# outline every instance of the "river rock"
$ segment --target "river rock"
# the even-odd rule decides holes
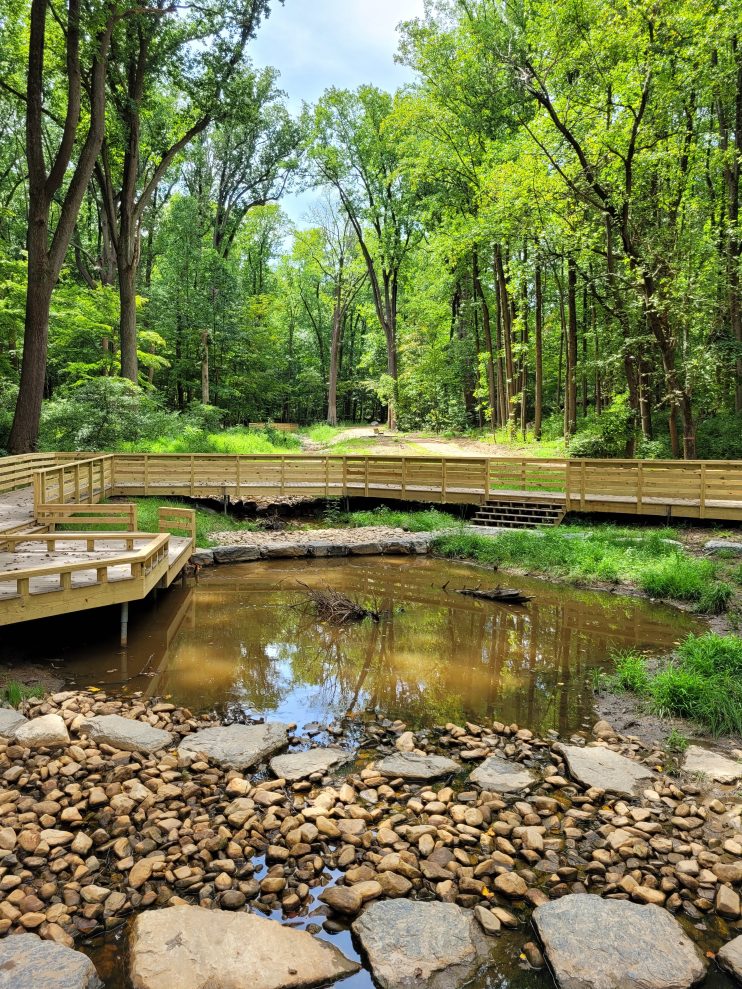
[[[5,938],[0,942],[0,989],[45,989],[98,989],[103,985],[92,962],[80,952],[49,940],[43,940],[32,932]]]
[[[583,747],[558,744],[554,748],[565,757],[570,775],[585,786],[601,788],[607,791],[626,796],[632,796],[637,785],[653,778],[657,775],[648,767],[601,746],[593,746]]]
[[[215,561],[214,551],[211,549],[203,549],[199,548],[191,555],[190,562],[193,566],[210,567],[214,565]]]
[[[489,954],[489,945],[472,912],[450,903],[430,902],[415,902],[403,899],[372,902],[353,924],[353,930],[359,939],[368,958],[375,981],[384,989],[410,989],[423,986],[427,989],[457,989],[468,983]]]
[[[596,895],[572,894],[540,906],[534,911],[533,920],[558,985],[564,989],[651,989],[686,989],[703,979],[706,967],[699,951],[670,913],[655,905],[644,906],[627,901],[603,899]]]
[[[525,790],[535,782],[534,778],[531,773],[522,767],[495,756],[488,758],[469,776],[469,780],[484,789],[496,792],[509,792]]]
[[[722,539],[713,539],[708,541],[704,545],[704,550],[707,552],[727,551],[738,554],[742,554],[742,542]]]
[[[153,753],[173,745],[173,736],[168,732],[154,727],[144,722],[122,717],[118,715],[106,715],[89,718],[81,727],[95,743],[105,743],[119,750],[148,753]]]
[[[289,725],[281,723],[267,723],[258,725],[234,725],[223,727],[208,728],[185,737],[178,748],[179,755],[194,755],[202,753],[215,762],[241,770],[252,767],[286,746],[288,742],[287,732]]]
[[[12,737],[16,729],[28,723],[28,720],[16,710],[11,708],[0,707],[0,736],[8,738]]]
[[[19,744],[28,748],[39,748],[43,747],[54,748],[69,744],[70,740],[64,720],[58,714],[49,714],[28,721],[15,730],[15,739]]]
[[[261,555],[260,550],[257,546],[245,545],[233,545],[231,546],[219,546],[214,548],[213,553],[213,558],[216,563],[221,564],[228,564],[248,562],[252,562],[260,559]]]
[[[459,764],[447,758],[434,755],[419,755],[411,753],[399,753],[389,756],[376,763],[375,768],[384,775],[391,778],[399,777],[406,780],[419,781],[431,780],[459,772],[462,768]]]
[[[697,746],[692,745],[687,748],[683,769],[688,773],[701,773],[718,783],[731,784],[742,778],[742,763],[728,758],[720,753]]]
[[[318,772],[326,772],[333,767],[340,765],[353,757],[347,751],[330,748],[317,748],[302,752],[285,754],[272,759],[270,763],[271,769],[276,776],[292,782],[304,779]]]
[[[346,958],[337,948],[305,932],[286,927],[275,921],[245,913],[228,913],[191,906],[174,906],[169,908],[140,914],[134,921],[130,943],[130,977],[134,989],[203,989],[208,986],[236,989],[296,989],[326,985],[357,972],[360,966]]]
[[[742,934],[733,940],[727,943],[716,955],[716,960],[721,969],[733,975],[742,983]]]

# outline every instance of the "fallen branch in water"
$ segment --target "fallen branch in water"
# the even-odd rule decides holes
[[[306,589],[309,598],[320,618],[338,624],[357,622],[369,617],[378,622],[381,616],[379,612],[363,606],[345,595],[330,589],[321,590],[312,588],[302,584]]]
[[[486,590],[467,588],[460,589],[455,592],[462,595],[472,597],[483,600],[492,601],[507,604],[520,605],[528,603],[531,599],[531,597],[518,590],[499,587],[492,589]]]

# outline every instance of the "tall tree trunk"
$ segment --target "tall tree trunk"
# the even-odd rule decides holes
[[[540,264],[536,264],[535,273],[535,385],[534,437],[537,441],[541,441],[542,433],[543,405],[543,301],[542,272]]]
[[[43,242],[32,245],[32,240],[38,240],[38,232],[35,238],[29,233],[28,277],[24,332],[24,348],[19,392],[9,446],[11,453],[29,452],[35,448],[38,437],[46,373],[49,317],[52,292],[54,283],[50,277],[45,263],[46,253],[46,227],[40,230],[43,236]]]
[[[480,302],[484,335],[485,339],[487,379],[489,403],[490,421],[492,432],[496,432],[497,424],[497,397],[495,381],[494,360],[494,352],[491,328],[491,319],[489,306],[482,285],[478,260],[478,254],[475,248],[472,258],[472,272],[475,292]]]
[[[330,426],[337,426],[337,393],[340,347],[343,319],[343,314],[340,302],[336,299],[333,314],[329,369],[327,421]]]
[[[210,376],[209,353],[209,334],[208,330],[203,330],[201,336],[201,400],[203,405],[210,405]]]
[[[128,264],[119,252],[119,283],[120,317],[119,325],[121,358],[121,376],[137,384],[138,378],[137,335],[136,292],[136,280],[137,268],[135,263]]]
[[[506,384],[507,388],[507,413],[506,420],[510,434],[513,434],[517,411],[515,403],[515,371],[513,357],[513,334],[512,302],[509,291],[508,281],[503,262],[502,250],[498,244],[495,249],[495,270],[500,299],[500,310],[502,317],[502,329],[505,359]]]
[[[567,324],[566,380],[565,399],[565,414],[566,436],[573,436],[576,431],[577,405],[577,318],[576,287],[577,279],[576,266],[573,257],[568,257],[567,304],[568,319]]]

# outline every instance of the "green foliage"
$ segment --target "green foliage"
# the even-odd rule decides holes
[[[213,538],[213,533],[224,532],[257,531],[260,527],[255,523],[236,519],[232,516],[200,506],[194,506],[193,502],[170,499],[145,498],[133,500],[137,507],[137,524],[140,531],[158,532],[158,512],[160,508],[181,508],[196,509],[196,545],[201,548],[206,548],[216,544]]]
[[[454,529],[460,526],[461,522],[448,513],[431,508],[425,511],[414,511],[394,510],[384,506],[380,506],[370,511],[358,511],[342,516],[342,522],[351,527],[383,526],[403,529],[410,532],[428,532],[446,529]]]
[[[728,608],[730,602],[735,592],[729,583],[722,581],[717,581],[707,586],[701,595],[698,605],[698,611],[703,614],[712,615],[718,615],[724,613]]]
[[[672,544],[665,533],[658,531],[638,535],[613,526],[598,526],[586,531],[564,526],[554,530],[530,531],[515,531],[494,537],[461,534],[443,537],[435,542],[435,549],[442,555],[453,558],[470,558],[485,564],[523,568],[548,575],[563,576],[580,581],[603,581],[613,583],[635,584],[651,595],[685,601],[699,601],[717,573],[714,563],[689,556]]]
[[[685,734],[672,727],[665,741],[665,746],[668,751],[675,753],[683,753],[689,748],[690,741]]]
[[[677,657],[656,673],[648,673],[645,659],[635,654],[618,656],[614,677],[609,682],[646,697],[653,711],[663,717],[681,717],[696,722],[714,735],[741,733],[742,729],[742,640],[736,636],[722,636],[710,633],[700,636],[689,636],[678,648]]]
[[[0,686],[0,704],[17,709],[24,701],[33,698],[39,698],[43,696],[44,690],[41,685],[29,685],[16,681],[9,681]]]
[[[600,415],[590,414],[580,422],[579,431],[569,444],[569,456],[576,458],[594,459],[605,458],[619,458],[625,456],[626,446],[634,431],[634,417],[628,402],[628,394],[624,393],[615,397],[610,405]]]

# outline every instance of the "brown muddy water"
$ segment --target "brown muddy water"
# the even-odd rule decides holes
[[[661,655],[689,633],[703,629],[702,623],[683,612],[639,598],[578,590],[533,579],[501,577],[501,583],[533,595],[528,606],[510,607],[477,601],[454,593],[458,587],[495,586],[498,580],[481,568],[423,558],[355,558],[324,561],[283,561],[203,570],[199,579],[131,609],[129,647],[119,649],[117,609],[34,623],[33,630],[15,627],[0,642],[0,662],[51,663],[65,683],[165,696],[196,711],[214,711],[232,718],[243,714],[293,722],[331,724],[347,717],[360,720],[369,712],[422,727],[450,721],[491,719],[566,735],[593,723],[592,670],[611,668],[611,652],[630,648]],[[529,972],[521,956],[522,945],[534,936],[527,926],[496,939],[491,964],[469,989],[546,989],[553,984],[549,974]],[[307,587],[336,589],[382,613],[381,620],[336,627],[318,619],[307,599]],[[128,989],[124,958],[124,928],[87,946],[108,989]],[[320,932],[352,958],[359,958],[348,930],[334,935]],[[366,970],[339,984],[345,989],[372,989],[372,979]],[[731,984],[711,969],[703,989],[721,989]],[[287,922],[300,928],[323,921],[310,913]]]

